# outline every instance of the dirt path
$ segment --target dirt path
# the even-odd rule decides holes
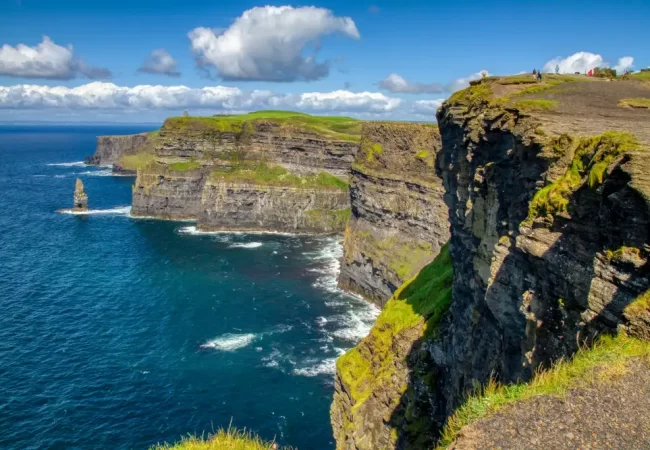
[[[518,450],[541,449],[545,450],[568,449],[619,449],[623,450],[650,449],[650,363],[639,359],[630,363],[625,374],[610,381],[589,385],[584,388],[569,391],[565,398],[545,396],[514,404],[463,429],[452,449],[457,450],[499,449]]]
[[[622,107],[618,105],[620,100],[627,98],[637,98],[641,97],[650,98],[650,85],[636,80],[622,81],[591,80],[566,83],[535,95],[525,96],[521,99],[545,99],[558,101],[558,105],[552,112],[533,113],[544,121],[544,129],[552,133],[567,133],[573,135],[583,136],[600,134],[606,131],[627,131],[636,135],[640,142],[650,146],[650,109],[642,109]]]

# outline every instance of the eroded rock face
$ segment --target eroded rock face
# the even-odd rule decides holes
[[[105,165],[118,164],[121,156],[134,154],[150,143],[155,137],[155,133],[139,133],[141,134],[116,136],[99,136],[97,140],[97,146],[96,151],[91,157],[86,157],[85,161],[87,164],[100,165]]]
[[[320,233],[341,232],[349,215],[349,196],[345,187],[303,187],[300,182],[283,184],[280,179],[270,183],[263,180],[221,180],[211,177],[211,173],[261,164],[269,167],[278,166],[285,168],[290,177],[305,177],[325,173],[336,176],[342,181],[347,181],[351,162],[358,149],[358,142],[337,139],[299,129],[289,128],[272,122],[258,121],[249,122],[237,132],[216,130],[191,121],[181,129],[173,121],[166,124],[157,135],[152,162],[138,170],[134,188],[132,215],[175,219],[197,219],[199,228],[206,230],[251,230]],[[179,165],[190,164],[178,170],[173,169]]]
[[[88,211],[88,197],[85,192],[83,183],[81,179],[77,178],[75,184],[75,189],[73,199],[73,211]]]
[[[573,171],[572,187],[566,194],[567,208],[551,214],[538,214],[530,209],[536,192],[563,178],[573,164],[576,138],[545,135],[543,121],[512,108],[506,109],[481,100],[469,102],[460,100],[447,102],[438,113],[443,148],[437,159],[436,170],[445,183],[444,200],[449,209],[453,270],[452,303],[435,332],[429,335],[418,333],[416,326],[379,343],[372,332],[359,346],[359,366],[372,373],[389,358],[394,369],[390,377],[377,378],[360,406],[338,371],[331,420],[339,449],[358,450],[376,448],[432,448],[446,420],[476,386],[485,384],[492,377],[503,383],[530,380],[536,370],[575,353],[579,346],[590,343],[596,335],[623,330],[646,339],[650,336],[650,318],[647,303],[638,304],[640,296],[650,288],[648,265],[650,244],[650,161],[642,152],[631,151],[619,154],[604,166],[601,181],[590,172],[593,162]]]
[[[349,291],[359,294],[381,306],[403,282],[416,274],[438,254],[440,248],[449,238],[447,208],[444,203],[442,181],[433,168],[435,159],[441,148],[439,132],[435,126],[421,124],[369,123],[363,126],[361,148],[353,165],[350,190],[352,214],[345,233],[344,256],[338,285]]]

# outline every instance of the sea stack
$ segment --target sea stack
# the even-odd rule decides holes
[[[84,190],[84,186],[82,180],[78,178],[76,180],[73,201],[73,211],[88,211],[88,197]]]

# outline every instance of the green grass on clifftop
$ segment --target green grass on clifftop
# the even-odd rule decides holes
[[[205,438],[191,436],[183,439],[179,442],[174,444],[163,444],[154,446],[149,450],[271,450],[279,448],[272,442],[266,442],[250,432],[242,431],[231,428],[227,430],[221,429],[216,433]]]
[[[619,106],[625,107],[636,108],[646,109],[650,109],[650,98],[645,98],[642,97],[638,98],[628,98],[620,100]]]
[[[254,122],[270,122],[278,124],[281,130],[291,131],[298,130],[318,134],[333,140],[359,141],[361,132],[361,121],[353,118],[340,116],[314,116],[298,112],[282,111],[259,111],[246,114],[205,117],[173,117],[166,120],[163,126],[163,130],[184,130],[200,132],[229,132],[240,134],[254,131]]]
[[[533,397],[543,395],[563,396],[571,388],[579,388],[593,382],[607,382],[624,373],[626,364],[631,358],[641,357],[646,358],[650,357],[650,343],[626,336],[622,334],[616,337],[604,336],[592,348],[579,351],[571,360],[558,362],[552,369],[541,372],[528,383],[522,383],[504,386],[491,382],[480,392],[468,398],[449,419],[437,448],[438,450],[447,449],[453,442],[463,427],[501,409],[503,407],[514,402],[524,401]]]
[[[321,172],[315,175],[298,176],[291,173],[283,167],[279,166],[271,166],[263,162],[255,164],[240,164],[229,167],[220,168],[211,172],[211,179],[214,181],[225,181],[263,185],[318,189],[324,189],[347,190],[348,184],[337,177],[325,172]]]
[[[369,334],[362,342],[337,360],[337,369],[342,381],[346,385],[354,400],[353,409],[357,409],[368,397],[375,387],[390,380],[395,367],[393,363],[394,353],[391,347],[395,337],[406,330],[420,325],[422,335],[435,336],[438,322],[451,303],[451,289],[453,274],[451,259],[449,252],[449,244],[445,244],[433,262],[423,268],[417,276],[403,284],[386,304]],[[372,352],[368,352],[367,348],[372,348]]]
[[[606,169],[618,157],[626,153],[642,150],[639,143],[632,133],[608,131],[600,135],[583,138],[573,138],[567,135],[561,136],[554,146],[556,153],[562,153],[573,152],[574,157],[566,173],[556,181],[537,192],[530,204],[527,222],[531,222],[537,217],[555,214],[561,212],[568,212],[571,194],[586,183],[592,188],[596,188],[603,183]]]

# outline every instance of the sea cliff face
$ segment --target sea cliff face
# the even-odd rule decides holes
[[[416,274],[438,254],[441,246],[449,240],[447,208],[444,203],[442,180],[433,169],[435,159],[441,148],[438,127],[422,124],[382,123],[368,123],[363,126],[360,150],[352,166],[350,192],[352,213],[345,232],[344,255],[339,282],[339,287],[358,294],[382,306],[402,283]]]
[[[87,157],[85,162],[88,164],[99,165],[108,165],[119,164],[120,158],[124,155],[131,155],[136,153],[153,144],[157,137],[157,132],[151,132],[132,135],[112,136],[98,136],[96,152],[91,157]]]
[[[643,154],[650,148],[625,129],[625,122],[608,124],[618,132],[595,128],[592,121],[579,134],[556,133],[558,121],[526,110],[533,102],[516,104],[507,98],[496,98],[492,91],[518,92],[499,80],[482,83],[455,95],[437,112],[443,147],[436,160],[436,173],[443,179],[451,233],[447,262],[442,254],[393,294],[367,338],[337,361],[336,391],[332,407],[332,421],[338,449],[430,448],[439,440],[441,430],[469,393],[493,379],[502,384],[530,380],[536,371],[574,354],[580,346],[590,346],[598,335],[621,333],[647,339],[650,328],[647,294],[650,283],[647,269],[650,237],[650,160]],[[565,108],[567,122],[572,123],[571,104]],[[567,95],[584,87],[576,81]]]
[[[120,161],[129,169],[136,165],[137,176],[133,190],[132,215],[173,219],[196,219],[201,230],[246,230],[321,233],[342,232],[349,215],[348,177],[351,163],[358,148],[358,136],[313,126],[311,116],[299,115],[297,120],[247,119],[247,115],[209,118],[182,118],[168,119],[158,134],[152,150],[122,157]]]

